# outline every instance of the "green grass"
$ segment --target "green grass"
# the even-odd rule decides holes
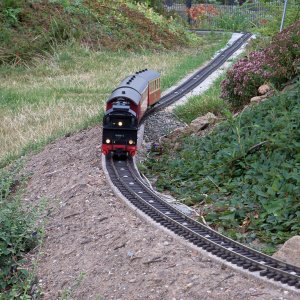
[[[101,122],[102,115],[105,101],[113,89],[123,78],[137,70],[146,68],[156,70],[162,74],[162,89],[168,88],[192,70],[208,60],[216,50],[221,48],[226,44],[228,37],[221,35],[211,35],[205,44],[200,44],[198,49],[194,48],[184,49],[177,51],[146,52],[137,54],[123,51],[118,53],[102,51],[96,52],[80,47],[71,46],[67,48],[63,47],[56,52],[54,56],[50,56],[46,59],[34,59],[34,67],[10,67],[4,66],[0,67],[1,80],[0,87],[0,165],[3,166],[32,149],[39,149],[48,142],[66,134]]]
[[[146,163],[148,174],[156,176],[156,185],[159,190],[169,190],[174,196],[188,204],[202,203],[203,215],[207,222],[228,235],[242,242],[250,243],[256,239],[263,243],[268,252],[273,251],[275,246],[284,242],[293,235],[300,235],[300,175],[300,139],[300,99],[299,95],[300,81],[291,90],[273,97],[257,106],[247,109],[237,117],[227,116],[228,120],[219,125],[212,133],[202,138],[195,136],[186,137],[181,140],[177,151],[166,147],[164,155],[160,157],[153,156]]]
[[[161,85],[163,90],[167,89],[176,83],[180,79],[186,75],[194,69],[200,66],[207,61],[209,61],[214,53],[220,49],[225,46],[231,34],[224,34],[224,36],[213,33],[208,35],[207,36],[208,40],[206,41],[206,45],[204,45],[197,51],[191,55],[178,59],[178,63],[177,63],[175,68],[169,73],[165,75],[163,74]],[[220,39],[222,43],[213,44]]]
[[[189,123],[196,118],[209,112],[211,112],[216,115],[220,115],[227,107],[226,103],[220,98],[221,88],[221,81],[226,77],[223,75],[218,78],[209,89],[202,94],[201,95],[193,96],[189,99],[187,103],[176,107],[174,112],[177,117],[187,123]]]

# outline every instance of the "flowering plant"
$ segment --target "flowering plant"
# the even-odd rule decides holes
[[[270,82],[277,88],[297,74],[297,65],[299,65],[300,59],[300,21],[298,21],[275,36],[270,44],[265,48],[263,50],[251,52],[248,56],[238,61],[227,73],[227,77],[222,83],[222,92],[221,97],[226,100],[235,108],[241,107],[249,102],[250,98],[257,95],[257,90],[259,86],[266,82]]]
[[[187,13],[189,16],[194,22],[195,23],[201,23],[202,21],[210,16],[216,16],[220,13],[219,12],[215,6],[210,4],[198,4],[200,5],[196,5],[189,9],[187,9]]]

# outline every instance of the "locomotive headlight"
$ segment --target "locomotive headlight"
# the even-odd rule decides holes
[[[119,121],[118,124],[118,126],[121,126],[119,127],[123,126],[123,122]]]
[[[134,144],[134,141],[133,140],[129,140],[128,142],[130,145]]]
[[[106,142],[108,144],[111,142],[110,139],[106,139],[105,143]]]

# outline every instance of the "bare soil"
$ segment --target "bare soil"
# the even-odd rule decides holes
[[[115,197],[104,176],[101,165],[100,143],[101,127],[95,127],[57,141],[49,145],[40,153],[31,157],[27,162],[26,171],[31,177],[27,188],[26,201],[33,205],[46,200],[48,204],[45,230],[46,234],[39,257],[37,276],[45,299],[185,299],[298,299],[293,293],[250,276],[246,276],[196,251],[142,219],[128,208],[122,201]]]

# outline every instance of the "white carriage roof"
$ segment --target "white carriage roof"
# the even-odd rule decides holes
[[[115,99],[116,98],[122,98],[127,99],[133,101],[137,106],[139,102],[141,94],[143,93],[145,89],[148,85],[148,82],[157,78],[159,78],[160,74],[156,71],[148,70],[144,69],[146,70],[139,71],[137,72],[133,75],[126,77],[120,84],[112,93],[107,102],[108,103]]]

